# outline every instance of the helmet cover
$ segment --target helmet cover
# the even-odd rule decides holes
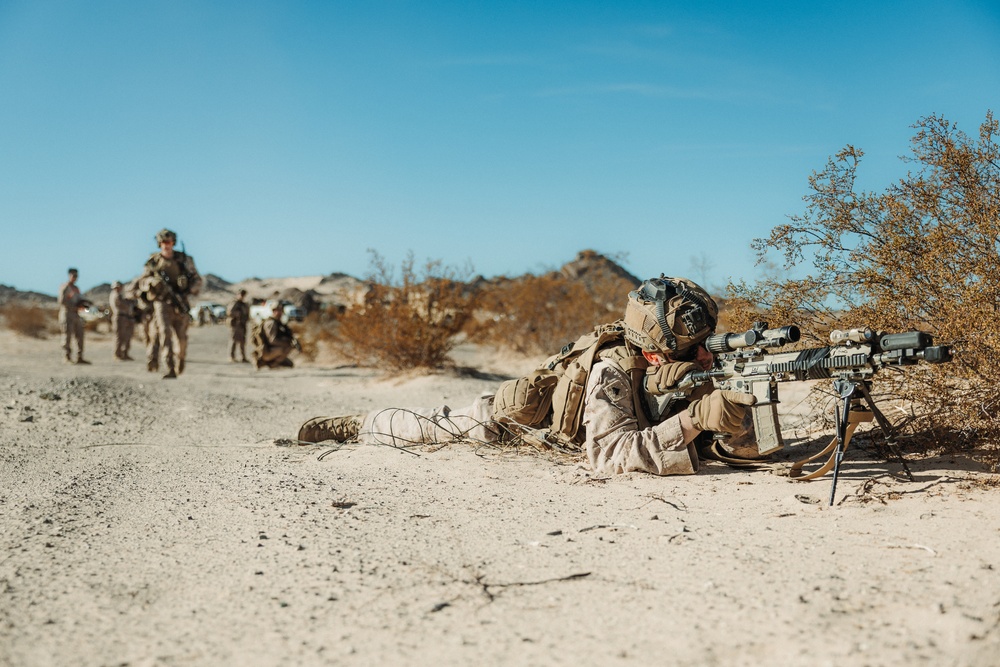
[[[158,244],[166,240],[169,240],[176,243],[177,238],[175,232],[168,229],[164,228],[157,233],[155,238]]]
[[[714,331],[718,318],[718,306],[704,289],[692,281],[682,278],[669,278],[662,276],[657,279],[650,279],[629,293],[624,318],[625,338],[645,351],[665,354],[675,359],[703,341]]]

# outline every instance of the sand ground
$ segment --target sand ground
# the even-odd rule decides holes
[[[692,477],[597,476],[578,463],[460,445],[406,452],[385,447],[281,447],[274,440],[293,437],[301,421],[317,415],[354,413],[385,406],[461,405],[522,369],[489,367],[479,376],[440,374],[390,381],[356,368],[306,363],[290,371],[261,372],[228,363],[225,327],[193,328],[188,370],[177,381],[163,381],[138,362],[113,363],[108,335],[88,336],[89,366],[63,365],[58,341],[0,337],[0,665],[839,665],[1000,665],[1000,493],[994,479],[968,460],[950,457],[911,462],[915,482],[901,481],[899,466],[851,453],[833,507],[826,506],[829,479],[799,484],[769,472],[736,470],[712,463]],[[493,365],[492,357],[467,347],[460,363]]]

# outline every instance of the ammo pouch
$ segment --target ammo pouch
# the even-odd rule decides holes
[[[536,428],[542,426],[548,417],[552,403],[552,398],[559,376],[553,371],[544,368],[535,371],[529,376],[506,381],[501,384],[494,398],[493,411],[493,419],[501,423],[513,423]]]
[[[624,342],[621,322],[598,326],[592,332],[565,346],[562,351],[546,360],[544,366],[526,377],[506,381],[500,385],[494,400],[493,419],[502,424],[544,428],[556,440],[577,449],[582,443],[581,427],[584,394],[591,369],[601,356],[602,348]]]

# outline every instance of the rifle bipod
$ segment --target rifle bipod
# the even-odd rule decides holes
[[[885,436],[889,448],[901,464],[909,481],[913,481],[913,476],[894,439],[893,427],[873,402],[867,381],[837,378],[833,382],[834,389],[842,401],[841,409],[837,411],[836,433],[830,444],[821,451],[805,459],[793,463],[789,472],[789,477],[798,481],[806,481],[818,478],[833,470],[833,474],[829,505],[833,506],[839,474],[840,463],[858,425],[875,420]],[[811,472],[803,474],[802,470],[804,466],[824,458],[828,458],[820,467]]]

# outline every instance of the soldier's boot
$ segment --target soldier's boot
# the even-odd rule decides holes
[[[300,429],[296,440],[302,443],[316,443],[328,440],[340,442],[345,442],[354,438],[358,435],[363,421],[363,415],[350,415],[337,417],[318,417],[305,422]]]
[[[150,372],[154,372],[158,371],[159,367],[159,362],[154,360],[152,361],[147,361],[147,370]]]
[[[180,358],[177,365],[177,369],[176,371],[177,375],[179,375],[184,372],[185,366],[185,360],[184,358]]]
[[[170,368],[166,374],[161,377],[164,379],[173,379],[177,377],[177,375],[174,369]]]
[[[77,359],[75,363],[81,365],[90,365],[91,363],[83,358],[81,354]]]

